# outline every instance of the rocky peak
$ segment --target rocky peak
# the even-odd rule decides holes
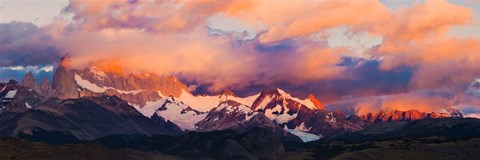
[[[22,83],[20,83],[24,86],[28,87],[32,89],[37,89],[37,84],[35,80],[35,78],[32,72],[31,73],[30,71],[26,73],[22,80]]]
[[[226,101],[229,100],[229,97],[237,97],[231,90],[227,89],[225,89],[220,96],[220,100],[221,99]]]
[[[74,77],[74,73],[73,73],[67,69],[71,62],[69,58],[70,57],[63,57],[60,62],[56,70],[53,78],[52,87],[53,89],[60,98],[78,98],[79,96],[76,85]]]
[[[231,96],[236,97],[235,93],[228,89],[225,89],[222,94],[223,95],[227,96]]]
[[[46,78],[45,78],[41,85],[42,87],[47,86],[51,86],[49,85],[49,81],[48,77]]]
[[[279,96],[281,95],[278,88],[274,88],[268,87],[269,88],[265,88],[264,91],[263,89],[260,95],[260,97],[266,96],[270,96],[274,95]]]
[[[47,97],[51,97],[55,95],[55,94],[52,87],[49,83],[49,79],[47,78],[45,78],[40,87],[40,93]]]
[[[308,94],[310,95],[306,98],[309,100],[314,104],[314,106],[318,108],[318,109],[325,110],[325,108],[323,104],[312,94]]]
[[[159,91],[164,95],[170,95],[174,97],[180,97],[183,91],[187,91],[188,93],[188,89],[185,84],[184,84],[175,77],[173,76],[167,76],[162,78],[161,77],[160,84],[158,87]]]
[[[281,103],[282,99],[281,94],[277,88],[265,88],[260,94],[259,96],[254,102],[251,107],[252,110],[256,110],[260,109],[261,110],[265,109],[269,107],[274,107],[278,104],[283,104]]]

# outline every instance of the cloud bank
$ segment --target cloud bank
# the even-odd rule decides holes
[[[21,23],[0,24],[1,33],[10,33],[0,39],[0,65],[4,67],[53,64],[63,55],[67,53],[72,57],[73,67],[82,67],[89,64],[117,65],[129,72],[155,72],[161,75],[174,75],[197,87],[199,92],[217,92],[226,88],[247,94],[266,86],[278,86],[302,96],[312,92],[321,100],[333,106],[349,106],[359,114],[365,110],[392,109],[436,110],[451,106],[476,106],[480,105],[475,95],[467,91],[475,79],[479,78],[480,42],[479,38],[464,38],[448,34],[451,27],[471,24],[477,22],[471,8],[441,0],[429,0],[394,9],[389,8],[379,1],[374,0],[354,1],[304,1],[240,0],[217,1],[211,0],[180,1],[176,0],[128,0],[85,1],[71,0],[61,13],[74,15],[71,21],[58,20],[41,28]],[[360,35],[380,38],[378,44],[359,50],[354,47],[330,45],[336,36],[344,36],[352,38]],[[346,29],[343,35],[335,35],[331,31],[340,28]],[[240,27],[221,28],[222,23],[234,23]]]

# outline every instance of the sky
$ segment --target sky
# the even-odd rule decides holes
[[[351,114],[359,114],[375,110],[406,110],[410,109],[439,112],[448,107],[455,107],[467,113],[480,113],[480,1],[474,0],[349,0],[323,1],[299,0],[294,2],[285,0],[115,0],[0,0],[0,80],[19,79],[28,71],[33,71],[39,81],[52,76],[59,59],[67,54],[71,57],[74,68],[80,68],[92,63],[121,65],[128,72],[153,72],[163,76],[177,76],[196,93],[217,93],[227,88],[245,96],[261,91],[264,87],[280,87],[299,97],[306,97],[310,92],[332,109],[341,109]]]

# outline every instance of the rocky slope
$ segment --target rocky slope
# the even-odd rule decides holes
[[[6,108],[6,107],[12,100],[15,96],[17,92],[17,89],[19,86],[17,82],[13,80],[11,80],[7,83],[0,83],[0,114],[2,111],[3,113]]]
[[[9,109],[8,105],[6,110],[13,110],[19,112],[5,112],[0,115],[0,135],[4,136],[21,137],[32,139],[64,139],[69,140],[73,139],[80,140],[90,140],[110,135],[124,134],[156,135],[160,134],[175,135],[181,132],[177,126],[169,122],[161,121],[156,122],[145,117],[125,102],[119,98],[114,96],[103,96],[101,97],[94,97],[62,100],[58,99],[38,99],[38,101],[31,103],[31,108],[27,108],[20,111],[17,109]],[[17,94],[11,104],[17,101],[25,102],[25,100],[21,100],[24,96]],[[27,95],[37,95],[33,91]],[[18,107],[22,105],[11,105]]]

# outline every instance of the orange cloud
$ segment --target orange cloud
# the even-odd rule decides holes
[[[363,30],[370,28],[372,26],[388,19],[389,15],[388,9],[378,1],[374,0],[352,1],[295,1],[295,3],[288,1],[280,1],[262,0],[249,10],[239,14],[237,18],[255,25],[262,24],[267,26],[268,30],[259,37],[260,42],[265,43],[272,43],[287,39],[298,38],[304,38],[312,34],[328,29],[340,26],[348,26],[354,29]]]
[[[336,27],[347,27],[349,33],[367,33],[384,38],[380,45],[369,49],[365,57],[378,60],[383,71],[395,70],[400,67],[410,67],[414,73],[408,89],[402,89],[398,92],[428,89],[448,88],[452,92],[463,92],[462,84],[468,83],[478,76],[480,43],[479,39],[462,39],[445,35],[451,26],[468,24],[474,19],[471,9],[440,0],[430,0],[392,11],[376,0],[349,1],[310,1],[234,0],[225,1],[203,0],[181,1],[169,0],[139,1],[133,4],[123,0],[91,1],[72,0],[66,11],[74,14],[74,20],[70,23],[57,22],[45,28],[52,37],[52,43],[73,56],[73,66],[80,67],[93,63],[104,63],[112,59],[128,72],[154,72],[160,75],[181,75],[201,84],[212,84],[212,90],[219,90],[223,88],[240,88],[252,85],[266,85],[278,82],[297,84],[322,80],[356,79],[348,74],[346,67],[338,65],[344,57],[350,57],[353,51],[347,48],[334,47],[312,40],[311,36]],[[237,20],[258,30],[257,37],[251,40],[241,42],[226,33],[213,36],[206,25],[207,18],[220,14]],[[444,99],[405,95],[400,94],[394,98],[384,98],[380,101],[367,102],[362,106],[388,106],[400,109],[407,107],[429,108],[429,106],[447,106],[454,103]],[[367,95],[380,95],[387,91],[364,90]],[[282,50],[270,49],[284,45],[285,40],[293,44]],[[353,71],[363,64],[349,66]],[[323,42],[331,35],[321,36]],[[272,51],[261,51],[263,46]]]
[[[444,109],[448,107],[453,107],[458,104],[458,100],[454,99],[445,98],[440,96],[429,96],[422,93],[407,93],[403,94],[399,94],[391,95],[376,97],[367,98],[355,104],[356,114],[359,115],[363,115],[369,113],[374,113],[380,111],[392,111],[399,110],[397,111],[417,110],[421,112],[440,112]]]

